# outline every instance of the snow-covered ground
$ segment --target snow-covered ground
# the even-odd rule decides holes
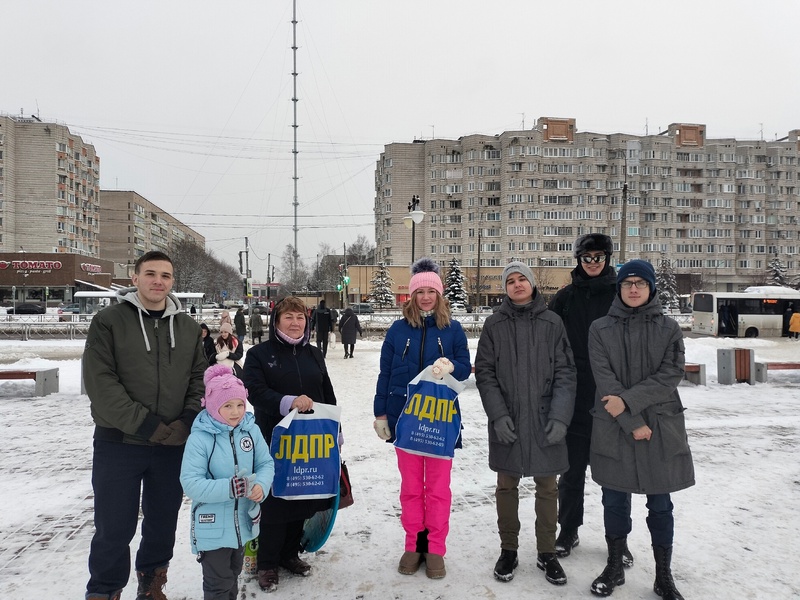
[[[308,558],[315,570],[309,579],[284,575],[276,597],[395,599],[536,597],[544,599],[592,597],[588,586],[606,564],[599,488],[591,481],[587,483],[586,514],[579,547],[562,564],[569,578],[567,586],[553,587],[536,567],[532,481],[522,480],[520,566],[512,583],[499,583],[491,573],[499,552],[493,492],[495,475],[488,469],[486,419],[472,379],[461,398],[464,421],[464,448],[457,453],[453,473],[453,506],[447,556],[447,576],[442,580],[427,580],[422,569],[416,576],[402,576],[395,570],[403,548],[398,499],[399,478],[392,448],[378,439],[372,429],[372,400],[381,340],[358,341],[354,360],[342,360],[341,345],[329,350],[328,363],[342,412],[346,441],[343,452],[353,478],[355,505],[340,512],[333,534],[321,551]],[[707,364],[709,386],[681,385],[698,485],[675,494],[676,534],[673,564],[677,585],[687,599],[800,598],[800,543],[798,439],[800,424],[800,371],[769,372],[769,384],[721,386],[716,383],[716,348],[754,347],[757,360],[800,360],[800,343],[780,340],[686,339],[687,361]],[[80,357],[83,341],[0,341],[0,361],[7,367],[59,367],[60,393],[41,398],[33,398],[33,382],[0,382],[0,425],[3,453],[0,462],[0,598],[83,598],[87,576],[86,561],[92,530],[91,448],[92,427],[87,397],[80,394]],[[626,572],[626,584],[614,591],[614,599],[658,598],[652,592],[654,569],[645,522],[644,497],[634,497],[634,530],[628,540],[637,564]],[[180,515],[178,537],[166,591],[170,600],[202,598],[200,568],[189,550],[188,500]],[[242,598],[267,598],[255,581],[245,578]],[[122,598],[134,598],[136,585],[131,580]]]

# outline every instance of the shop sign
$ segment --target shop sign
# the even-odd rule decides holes
[[[10,268],[19,271],[25,271],[29,273],[48,273],[54,270],[60,270],[63,266],[61,261],[43,260],[15,260],[11,261],[0,261],[0,270],[5,270]]]

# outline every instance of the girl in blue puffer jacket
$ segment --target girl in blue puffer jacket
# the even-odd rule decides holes
[[[209,368],[204,375],[206,391],[202,410],[195,420],[184,451],[180,480],[185,492],[192,500],[191,541],[192,549],[202,566],[204,600],[227,600],[238,596],[238,577],[242,570],[245,543],[259,535],[260,505],[273,480],[274,466],[267,444],[252,414],[246,411],[247,390],[229,367],[219,364]]]

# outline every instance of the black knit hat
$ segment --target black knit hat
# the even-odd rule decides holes
[[[610,237],[604,234],[596,233],[590,233],[579,237],[573,244],[573,255],[576,259],[587,252],[594,251],[602,251],[608,256],[613,255],[613,243]]]

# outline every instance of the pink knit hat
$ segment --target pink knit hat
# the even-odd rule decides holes
[[[438,292],[440,296],[443,295],[443,286],[442,281],[439,275],[440,268],[434,261],[429,258],[421,258],[413,264],[411,268],[412,276],[409,285],[409,291],[411,295],[418,289],[422,287],[429,287],[434,289]]]
[[[220,333],[222,333],[226,332],[230,334],[233,332],[232,325],[226,322],[221,324],[220,329]]]
[[[228,424],[220,415],[219,410],[229,400],[236,399],[247,400],[247,391],[241,380],[234,375],[231,368],[223,364],[216,364],[205,370],[204,381],[206,388],[202,405],[213,419],[223,423]]]

